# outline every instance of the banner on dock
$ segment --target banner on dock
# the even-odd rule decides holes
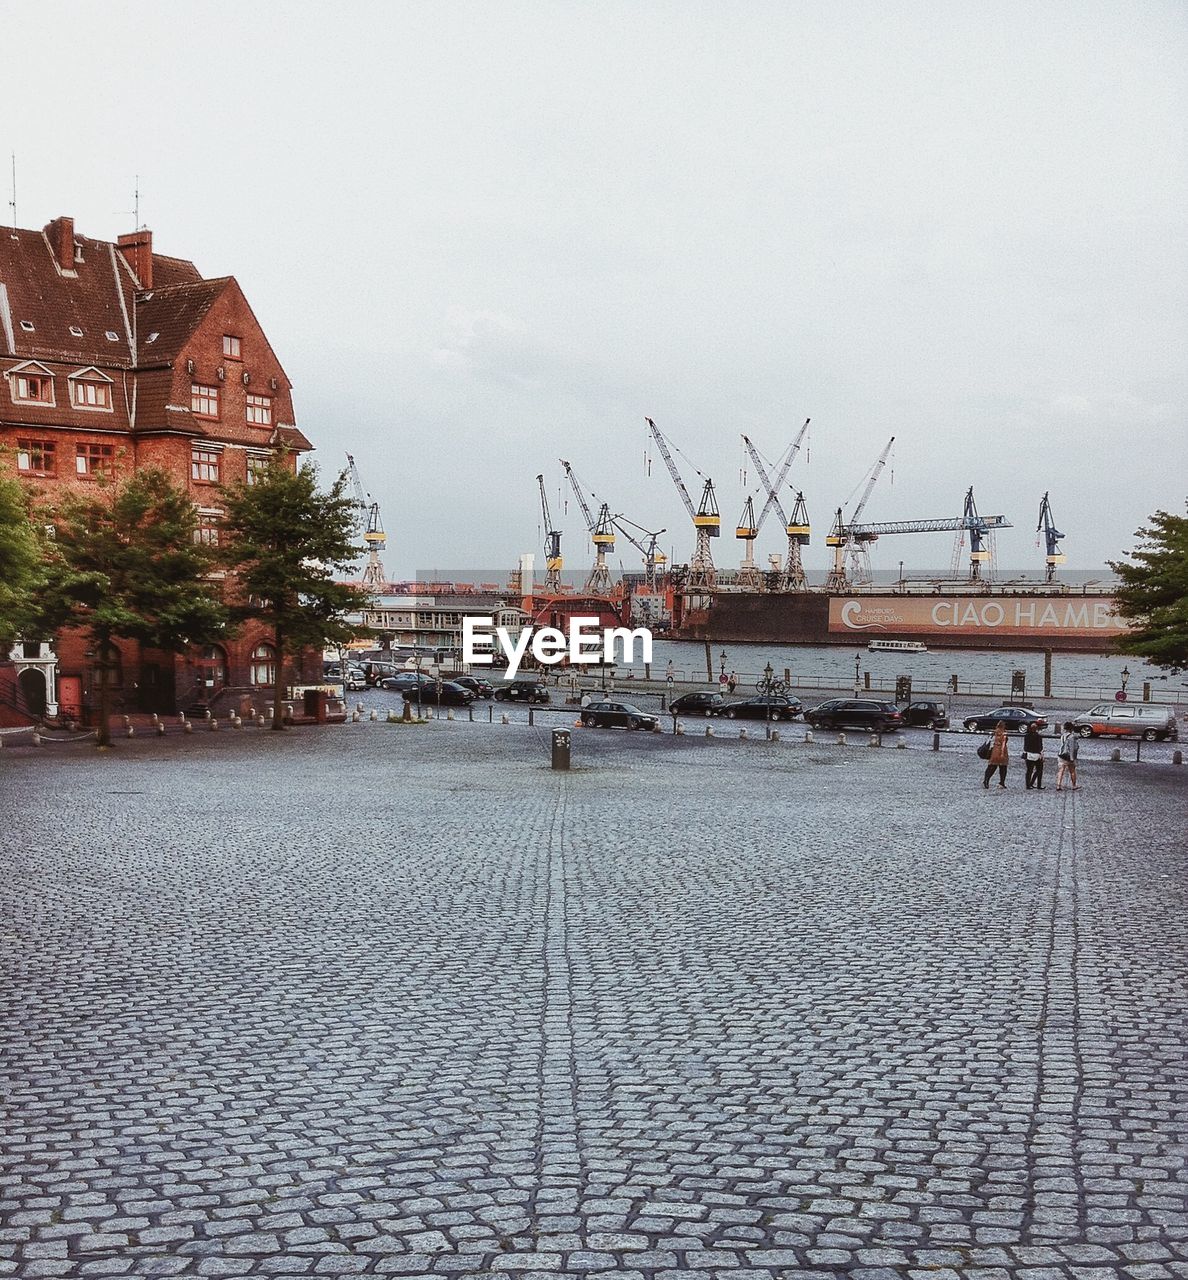
[[[829,633],[864,633],[868,635],[902,635],[918,638],[950,636],[975,637],[993,635],[1040,639],[1045,636],[1105,638],[1123,633],[1128,627],[1116,612],[1112,597],[1063,597],[1024,595],[980,597],[960,596],[905,596],[835,597],[830,600]]]

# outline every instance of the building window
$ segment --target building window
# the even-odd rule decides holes
[[[276,652],[272,645],[265,643],[260,643],[252,651],[250,662],[250,683],[257,686],[270,687],[274,685],[276,674]]]
[[[219,545],[220,514],[205,512],[199,512],[193,535],[194,544],[216,547]]]
[[[55,474],[55,446],[53,442],[34,440],[17,440],[17,457],[18,471],[26,474],[51,475]]]
[[[197,669],[197,678],[199,686],[209,694],[226,685],[226,655],[218,645],[210,645],[203,648],[196,663]]]
[[[271,397],[259,395],[249,393],[246,398],[246,420],[248,424],[267,426],[272,424]]]
[[[219,414],[219,387],[194,383],[192,387],[191,396],[191,410],[197,416],[211,418],[217,418]]]
[[[114,470],[114,447],[109,445],[93,444],[78,444],[76,448],[76,473],[82,477],[110,477]]]
[[[224,357],[235,360],[241,360],[241,341],[239,337],[230,335],[223,335],[222,344],[222,348]]]
[[[29,403],[54,405],[52,378],[46,374],[31,372],[22,372],[15,375],[13,379],[14,393],[13,397],[16,401]]]
[[[220,466],[221,456],[220,451],[198,447],[193,447],[191,453],[191,479],[198,482],[218,484],[220,480]]]
[[[76,408],[103,410],[110,411],[112,407],[111,388],[107,382],[88,379],[73,379],[71,383],[73,402]]]
[[[248,485],[254,485],[265,476],[271,463],[271,456],[248,454],[247,461],[246,481]]]

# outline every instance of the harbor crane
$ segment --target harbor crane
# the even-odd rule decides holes
[[[666,567],[668,558],[664,552],[658,549],[658,539],[667,530],[650,531],[632,521],[620,513],[612,518],[614,523],[627,540],[641,552],[644,559],[645,585],[652,591],[656,590]],[[626,526],[630,526],[647,539],[646,543],[636,536]]]
[[[802,591],[807,589],[807,581],[802,564],[801,547],[809,543],[811,532],[802,491],[798,493],[791,520],[786,514],[779,498],[779,492],[811,422],[807,418],[784,458],[773,481],[770,477],[763,459],[749,437],[743,434],[742,438],[747,451],[767,491],[767,500],[755,524],[756,536],[768,511],[774,507],[784,526],[788,540],[788,553],[778,584],[780,591]]]
[[[762,575],[754,559],[754,543],[759,531],[755,516],[752,496],[748,495],[736,528],[736,537],[743,542],[744,552],[736,582],[741,587],[753,590],[759,589],[762,584]]]
[[[981,567],[989,557],[989,551],[985,549],[985,541],[994,530],[1013,527],[1002,515],[982,516],[976,511],[972,486],[967,492],[962,516],[958,517],[844,525],[842,535],[864,546],[883,536],[900,534],[960,531],[969,534],[971,543],[970,581],[978,581],[981,577]]]
[[[555,593],[561,590],[561,574],[563,563],[561,552],[561,531],[554,528],[547,500],[543,474],[539,474],[537,478],[542,510],[546,572],[544,590]]]
[[[611,587],[611,577],[606,561],[607,553],[613,551],[615,542],[614,522],[607,503],[602,502],[597,518],[593,515],[587,499],[569,462],[560,458],[563,468],[583,514],[595,551],[595,562],[585,583],[585,592],[592,594],[608,594]]]
[[[695,530],[695,549],[689,568],[687,587],[690,594],[712,591],[716,576],[709,539],[720,536],[720,516],[712,479],[703,476],[704,484],[699,506],[695,507],[670,452],[666,438],[651,418],[645,418],[649,430],[656,443],[675,486],[693,522]]]
[[[359,471],[352,455],[347,452],[348,470],[356,502],[360,510],[360,522],[363,527],[363,541],[368,556],[361,581],[365,587],[373,591],[380,591],[387,585],[387,577],[382,561],[381,554],[386,545],[386,537],[381,520],[379,506],[364,490]]]
[[[1045,492],[1041,502],[1036,532],[1044,532],[1046,551],[1046,566],[1045,581],[1050,582],[1054,581],[1057,565],[1066,563],[1067,557],[1060,549],[1060,541],[1065,535],[1056,529],[1049,500],[1049,493]]]
[[[853,532],[885,464],[895,440],[893,435],[872,468],[861,496],[847,524],[843,517],[842,507],[837,509],[834,525],[826,539],[826,545],[834,549],[834,559],[826,582],[827,590],[845,590],[850,584],[845,562],[848,554],[855,580],[866,583],[870,581],[868,544],[877,534],[864,536]]]

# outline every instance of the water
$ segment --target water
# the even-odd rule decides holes
[[[948,649],[916,654],[870,652],[863,647],[827,645],[783,645],[758,642],[711,646],[715,682],[725,653],[725,670],[737,672],[743,685],[751,686],[768,661],[781,678],[788,668],[794,681],[808,687],[841,688],[854,685],[856,659],[861,682],[870,671],[872,687],[892,688],[898,675],[911,675],[917,688],[942,689],[956,672],[962,690],[1009,693],[1013,671],[1025,671],[1027,696],[1043,694],[1044,654],[1034,651]],[[1053,692],[1067,691],[1096,701],[1122,687],[1122,670],[1129,669],[1128,693],[1141,699],[1143,681],[1151,681],[1153,701],[1188,702],[1188,674],[1170,675],[1134,656],[1053,653],[1052,661]],[[705,652],[703,643],[657,640],[653,645],[652,678],[662,678],[671,660],[678,680],[706,681]],[[644,676],[643,663],[620,663],[620,672]]]

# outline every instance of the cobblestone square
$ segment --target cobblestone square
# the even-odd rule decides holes
[[[108,756],[6,751],[0,762],[0,1131],[0,1276],[613,1276],[707,1280],[793,1277],[1147,1280],[1188,1275],[1188,1002],[1184,930],[1188,859],[1182,768],[1092,763],[1078,792],[1024,793],[1018,768],[1005,794],[983,791],[973,755],[574,732],[574,771],[550,772],[546,731],[438,722],[421,729],[381,724],[124,744]]]

